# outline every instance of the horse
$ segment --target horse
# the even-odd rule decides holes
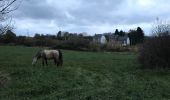
[[[41,59],[42,59],[42,63],[44,67],[44,62],[47,66],[48,64],[47,60],[52,60],[53,58],[55,66],[57,63],[57,66],[62,66],[63,64],[63,58],[61,50],[46,49],[42,49],[44,50],[39,50],[33,58],[32,65],[35,65],[38,60]]]

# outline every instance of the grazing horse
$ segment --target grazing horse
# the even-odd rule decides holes
[[[39,60],[41,57],[43,66],[45,62],[47,66],[48,65],[47,60],[53,59],[55,64],[57,64],[57,66],[61,65],[61,67],[63,63],[63,59],[61,50],[54,50],[48,49],[50,50],[44,49],[46,50],[41,50],[37,52],[33,59],[32,64],[32,65],[36,65],[34,64],[38,61],[36,60]]]

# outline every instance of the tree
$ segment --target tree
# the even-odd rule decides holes
[[[141,46],[139,50],[139,61],[142,66],[142,68],[152,68],[150,69],[157,68],[170,68],[170,57],[169,59],[170,55],[170,22],[169,24],[165,23],[166,24],[163,23],[159,24],[155,24],[155,28],[154,26],[152,33],[153,32],[154,36],[151,37],[145,40],[143,44]]]
[[[26,41],[26,36],[18,36],[17,39],[16,44],[20,45],[24,45]]]
[[[130,30],[128,34],[129,37],[131,42],[131,45],[135,45],[143,42],[144,38],[144,34],[143,30],[139,27],[137,27],[137,30]]]
[[[125,31],[124,33],[121,29],[118,35],[120,36],[124,36],[125,35]]]
[[[159,37],[160,36],[165,36],[170,35],[170,23],[166,22],[164,22],[161,20],[157,19],[156,23],[152,26],[152,32],[153,36]]]
[[[115,35],[119,35],[119,32],[117,28],[115,31]]]
[[[69,32],[65,32],[64,35],[64,40],[68,40],[69,34]]]
[[[130,45],[136,45],[137,43],[137,34],[136,30],[130,30],[128,33],[128,38],[129,36],[131,43],[130,41]]]
[[[60,30],[57,34],[57,39],[60,40],[61,40],[61,32]]]
[[[144,40],[144,34],[143,30],[139,27],[137,27],[137,31],[139,42],[140,43],[142,43]]]
[[[35,40],[36,39],[41,39],[41,35],[37,33],[34,35]]]
[[[11,17],[9,16],[9,12],[10,13],[18,8],[19,4],[18,7],[16,4],[14,7],[14,3],[15,5],[17,1],[20,1],[18,0],[0,0],[0,23],[1,21],[0,28],[0,34],[2,34],[6,32],[7,30],[11,30],[11,28],[12,28],[10,24],[11,22]],[[6,22],[5,24],[3,23]]]
[[[7,43],[15,43],[16,38],[16,34],[14,33],[10,30],[8,30],[4,36],[4,42]]]

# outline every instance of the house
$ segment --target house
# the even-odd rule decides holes
[[[118,37],[118,41],[120,42],[122,46],[126,46],[130,45],[130,40],[128,36],[120,36],[122,37]]]
[[[94,39],[93,37],[93,42],[102,44],[106,44],[107,42],[106,37],[102,34],[95,34]]]
[[[127,35],[123,36],[114,35],[110,35],[109,38],[109,42],[113,44],[113,45],[116,44],[120,44],[122,46],[126,46],[130,45],[130,40],[128,36]]]
[[[94,39],[93,37],[93,42],[102,44],[106,44],[108,42],[112,44],[113,45],[127,46],[130,45],[130,40],[128,36],[129,35],[122,36],[111,34],[108,36],[108,40],[110,41],[107,41],[105,35],[101,34],[95,34]]]

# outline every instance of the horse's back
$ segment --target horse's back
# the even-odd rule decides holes
[[[53,53],[58,53],[58,51],[56,50],[44,50],[44,53],[48,54]]]
[[[52,57],[60,55],[58,54],[60,53],[56,50],[44,50],[44,54],[45,54],[47,58],[51,58]]]

